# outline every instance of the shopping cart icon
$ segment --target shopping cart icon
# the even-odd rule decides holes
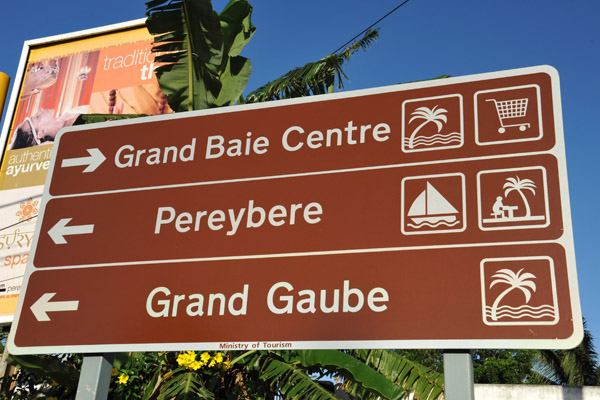
[[[494,101],[501,127],[497,131],[502,134],[506,132],[506,128],[511,127],[518,127],[520,131],[524,131],[531,126],[530,123],[510,123],[512,119],[525,117],[527,112],[528,98],[520,98],[522,99],[504,100],[500,101],[495,99],[487,99],[486,101]]]

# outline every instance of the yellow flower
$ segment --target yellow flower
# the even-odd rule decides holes
[[[126,384],[128,382],[129,376],[128,376],[123,373],[121,373],[121,374],[118,378],[117,383],[120,384]]]
[[[222,363],[222,368],[225,370],[229,369],[231,365],[231,364],[229,360],[227,360]]]
[[[197,370],[203,365],[200,361],[196,360],[197,361],[194,361],[188,365],[188,369],[193,370]]]
[[[202,353],[200,357],[201,361],[205,364],[209,361],[211,357],[209,353],[205,352],[203,353]]]
[[[217,364],[218,362],[219,364],[223,362],[223,357],[221,353],[219,352],[215,355],[214,360],[215,360]]]
[[[208,367],[212,367],[216,365],[216,362],[214,358],[213,358],[208,365]]]
[[[206,363],[202,360],[205,358],[203,353],[200,360],[196,360],[196,353],[193,351],[189,351],[180,354],[177,359],[178,364],[182,367],[189,370],[197,370]]]
[[[189,368],[189,365],[194,362],[196,357],[196,353],[193,351],[188,351],[180,354],[177,359],[177,363],[181,366],[185,368]]]

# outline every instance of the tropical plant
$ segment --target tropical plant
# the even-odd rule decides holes
[[[166,94],[170,106],[175,112],[196,110],[242,103],[250,103],[333,92],[335,88],[343,88],[343,78],[347,78],[341,67],[360,49],[366,50],[378,37],[378,30],[370,30],[358,41],[338,53],[331,54],[319,60],[295,69],[253,91],[244,99],[242,95],[247,83],[252,69],[250,60],[239,55],[244,46],[250,41],[256,29],[251,21],[252,6],[245,0],[231,0],[218,15],[213,9],[210,0],[154,0],[146,3],[148,18],[146,22],[149,32],[156,36],[152,51],[157,54],[155,60],[160,66],[155,70],[162,92]]]
[[[79,377],[79,371],[83,357],[78,354],[59,354],[57,355],[23,355],[19,356],[9,355],[7,362],[18,367],[10,373],[1,378],[0,391],[0,398],[20,399],[43,398],[69,399],[73,397],[76,391]]]
[[[535,367],[537,375],[535,383],[560,385],[569,386],[596,386],[600,385],[600,366],[598,363],[598,356],[593,342],[593,338],[587,329],[585,319],[584,322],[584,337],[582,342],[578,346],[573,349],[563,350],[540,350],[537,354],[537,361]]]
[[[472,351],[474,379],[475,383],[492,384],[518,384],[533,383],[537,376],[534,367],[538,351],[536,350],[526,350],[520,349],[516,350],[502,349],[481,349]]]
[[[474,383],[493,384],[534,384],[574,386],[600,386],[600,367],[596,350],[594,346],[594,339],[587,329],[584,319],[584,337],[582,343],[573,349],[565,350],[505,349],[476,349],[472,351],[474,378]],[[400,350],[403,356],[420,364],[425,365],[441,373],[443,369],[442,350]]]
[[[248,94],[242,102],[253,103],[290,98],[330,93],[343,87],[343,79],[347,77],[342,68],[345,63],[349,61],[354,54],[361,49],[365,51],[371,46],[378,37],[378,30],[368,30],[362,38],[339,53],[331,54],[317,61],[308,63],[302,67],[291,70],[281,77],[264,85]]]
[[[536,279],[535,275],[528,273],[521,274],[523,270],[523,268],[516,273],[510,269],[502,269],[497,271],[492,277],[495,278],[490,284],[490,288],[498,284],[507,284],[509,287],[499,294],[496,298],[491,308],[491,317],[494,321],[498,319],[497,314],[498,307],[503,298],[508,294],[517,288],[519,290],[524,294],[526,303],[528,303],[531,297],[531,291],[535,292],[536,288],[535,283],[531,279]]]
[[[528,190],[535,194],[535,190],[536,184],[530,179],[525,179],[521,180],[518,176],[516,177],[510,177],[505,180],[508,181],[504,184],[503,189],[505,189],[505,197],[514,190],[520,195],[525,207],[525,217],[529,217],[531,214],[530,207],[527,199],[523,191]]]
[[[297,398],[323,400],[337,399],[336,390],[364,399],[403,399],[408,391],[414,392],[416,399],[435,399],[442,393],[443,375],[406,359],[391,350],[370,350],[348,351],[325,350],[285,351],[264,351],[252,350],[244,353],[236,352],[217,352],[197,354],[193,352],[171,353],[143,353],[132,353],[131,359],[115,372],[111,398],[125,399],[138,397],[144,399],[170,399],[176,396],[187,398],[252,399]],[[339,382],[335,386],[334,379]]]
[[[162,92],[167,95],[169,105],[175,112],[195,110],[234,104],[241,96],[252,70],[250,60],[238,55],[256,31],[250,20],[252,8],[246,0],[231,0],[219,15],[213,9],[210,0],[154,0],[146,3],[147,27],[150,33],[156,37],[152,51],[156,54],[155,61],[160,66],[155,70]]]
[[[415,111],[411,113],[412,117],[409,121],[409,124],[416,120],[421,119],[425,119],[411,134],[408,140],[408,147],[413,149],[414,145],[414,139],[419,131],[426,125],[432,122],[437,126],[438,134],[443,127],[443,123],[447,123],[447,116],[443,115],[448,111],[443,108],[436,108],[439,106],[435,106],[431,109],[427,107],[418,107]]]
[[[372,349],[364,349],[360,350],[353,350],[348,353],[362,361],[368,366],[374,369],[396,385],[413,394],[415,400],[431,400],[439,398],[443,392],[443,387],[444,379],[443,374],[410,359],[397,352],[392,350]],[[355,389],[353,383],[349,382],[348,387],[361,398],[366,398],[363,393]]]

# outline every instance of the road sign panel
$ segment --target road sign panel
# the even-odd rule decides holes
[[[68,129],[59,134],[34,241],[35,252],[28,267],[23,296],[9,345],[13,353],[81,351],[91,352],[145,350],[271,348],[412,347],[462,348],[483,347],[524,348],[563,348],[575,345],[582,338],[556,71],[546,66],[327,96]],[[113,294],[127,292],[127,303]],[[205,328],[216,323],[220,329]]]
[[[504,158],[430,165],[341,172],[240,182],[177,187],[55,198],[47,202],[34,264],[39,268],[112,263],[275,254],[489,243],[506,242],[506,229],[510,228],[510,241],[555,240],[563,235],[560,185],[556,179],[557,163],[552,155],[538,155],[525,158]],[[535,216],[524,222],[520,213],[524,205],[518,193],[509,193],[504,203],[514,214],[514,219],[492,217],[494,199],[499,195],[495,185],[486,186],[487,181],[504,183],[505,177],[522,176],[529,171],[549,170],[554,178],[550,180],[549,191],[539,182],[535,194],[525,193]],[[536,219],[543,210],[535,204],[538,198],[553,212],[542,220]],[[444,198],[457,213],[442,212],[426,204],[434,202],[440,210]],[[481,170],[487,171],[479,178],[484,184],[478,193],[478,177]],[[431,192],[439,190],[437,199]],[[447,223],[442,218],[455,218]]]
[[[52,171],[50,192],[53,196],[141,187],[181,184],[388,165],[438,162],[455,159],[485,157],[552,150],[555,145],[555,110],[559,105],[554,97],[557,82],[552,82],[552,69],[539,68],[511,76],[500,76],[491,80],[488,75],[445,80],[431,84],[420,83],[325,96],[318,98],[307,98],[124,121],[72,128],[58,138],[56,154],[57,166]],[[530,99],[526,116],[521,118],[531,126],[524,132],[514,127],[507,127],[506,133],[499,133],[500,121],[490,97],[507,102],[512,92],[515,97]],[[528,89],[533,84],[535,91]]]
[[[360,347],[434,347],[461,344],[466,339],[475,347],[521,347],[528,342],[540,347],[553,347],[558,340],[568,340],[573,334],[571,295],[564,250],[557,244],[542,244],[532,253],[530,246],[522,245],[394,251],[227,260],[36,271],[29,280],[27,298],[23,309],[28,310],[51,292],[57,294],[43,305],[50,321],[39,320],[33,312],[22,312],[19,323],[23,333],[16,336],[15,345],[24,348],[31,346],[38,352],[52,351],[65,352],[101,349],[105,351],[160,350],[188,348],[225,349],[259,343],[259,349],[284,348],[291,342],[295,348]],[[539,322],[513,325],[499,307],[524,304],[526,298],[520,290],[500,300],[490,316],[483,308],[493,306],[498,293],[487,289],[493,273],[507,269],[517,273],[524,268],[523,273],[534,273],[540,285],[529,301],[535,306],[548,302],[558,310],[560,318],[544,318]],[[548,288],[550,268],[542,269],[551,261],[553,265],[554,285]],[[491,290],[510,288],[509,283],[497,283]],[[68,304],[72,309],[57,310],[63,304]],[[530,261],[543,262],[540,268]],[[73,301],[78,301],[77,309],[73,310]]]

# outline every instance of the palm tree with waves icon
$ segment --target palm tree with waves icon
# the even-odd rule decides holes
[[[506,179],[506,182],[503,187],[505,190],[504,196],[507,197],[510,192],[515,191],[520,195],[525,207],[525,217],[530,217],[531,215],[530,207],[527,199],[523,191],[527,190],[531,191],[534,196],[536,186],[534,182],[530,179],[521,179],[517,176],[518,177],[510,177]]]
[[[519,290],[525,295],[525,303],[527,304],[531,297],[531,292],[536,292],[536,285],[532,280],[536,278],[536,276],[530,273],[522,273],[523,269],[522,267],[518,272],[515,272],[510,269],[500,269],[491,277],[496,279],[492,281],[489,287],[490,288],[497,284],[507,284],[509,287],[499,294],[495,300],[491,308],[491,316],[492,320],[496,321],[498,320],[497,311],[500,303],[504,297],[514,290]]]
[[[409,124],[415,120],[424,119],[424,122],[419,125],[411,134],[408,140],[408,147],[413,149],[414,145],[414,139],[419,131],[426,125],[431,122],[436,124],[438,132],[439,134],[443,127],[443,123],[447,123],[447,116],[443,114],[447,113],[447,110],[443,108],[437,108],[437,105],[431,109],[427,107],[418,107],[415,111],[411,113],[412,117],[409,121]]]

